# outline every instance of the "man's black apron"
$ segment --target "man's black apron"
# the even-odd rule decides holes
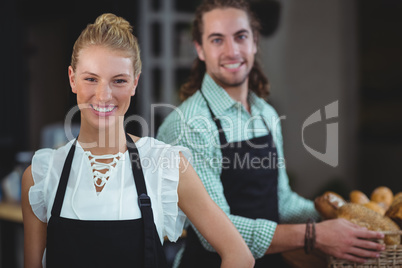
[[[150,197],[148,197],[140,161],[132,161],[132,169],[138,196],[138,204],[131,204],[140,207],[142,218],[131,220],[106,220],[98,221],[69,219],[61,217],[60,215],[75,149],[76,140],[71,148],[65,161],[47,229],[46,262],[46,266],[50,268],[105,267],[143,267],[147,268],[162,267],[167,267],[165,255],[154,223]],[[138,151],[131,138],[126,133],[127,145],[131,160],[134,156],[139,159]]]
[[[225,197],[230,207],[231,214],[241,216],[252,219],[265,219],[279,223],[278,204],[278,184],[277,153],[271,133],[265,136],[237,142],[229,143],[227,141],[221,125],[220,120],[216,117],[207,103],[210,112],[218,128],[223,162],[221,177]],[[218,254],[207,251],[202,245],[193,228],[189,227],[187,232],[186,243],[181,262],[180,267],[184,268],[203,267],[213,268],[220,267],[221,260]],[[256,260],[255,267],[281,267],[283,266],[280,254],[275,254],[271,255],[266,255],[262,258]]]

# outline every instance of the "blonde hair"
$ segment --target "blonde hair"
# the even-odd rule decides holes
[[[132,27],[128,21],[123,18],[110,13],[106,13],[99,16],[93,24],[88,24],[86,28],[81,33],[74,45],[71,60],[71,66],[75,72],[79,58],[79,52],[83,49],[95,45],[104,46],[111,49],[121,51],[127,54],[133,61],[134,73],[135,78],[141,71],[141,67],[142,65],[140,57],[140,51],[137,39],[132,32]]]

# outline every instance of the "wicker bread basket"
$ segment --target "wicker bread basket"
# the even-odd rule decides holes
[[[402,268],[402,245],[388,245],[385,250],[381,252],[379,258],[375,258],[367,259],[366,263],[363,264],[349,261],[336,258],[332,257],[329,257],[328,266],[330,268]],[[402,231],[384,231],[383,233],[386,235],[402,235]],[[383,241],[381,240],[378,242],[383,243]]]

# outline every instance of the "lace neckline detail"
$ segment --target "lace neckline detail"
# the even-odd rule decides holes
[[[97,155],[93,155],[90,151],[84,151],[84,153],[88,158],[90,162],[93,175],[93,181],[96,187],[102,187],[105,185],[116,166],[118,162],[124,155],[123,153],[119,152],[116,154]],[[108,163],[101,162],[98,160],[108,160],[108,159],[112,161]]]

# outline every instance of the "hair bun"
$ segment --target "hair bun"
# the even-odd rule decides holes
[[[133,63],[135,78],[141,71],[141,63],[139,46],[136,38],[133,34],[132,29],[133,29],[129,22],[123,18],[110,13],[106,13],[98,16],[93,24],[88,24],[86,28],[81,33],[74,45],[71,60],[71,66],[75,72],[79,57],[79,52],[86,47],[96,45],[105,47],[113,50],[117,50],[124,53],[126,57],[130,57]]]
[[[123,18],[115,15],[111,13],[107,13],[100,15],[96,20],[94,26],[111,28],[113,27],[117,27],[123,30],[127,30],[131,32],[132,32],[132,26]]]

